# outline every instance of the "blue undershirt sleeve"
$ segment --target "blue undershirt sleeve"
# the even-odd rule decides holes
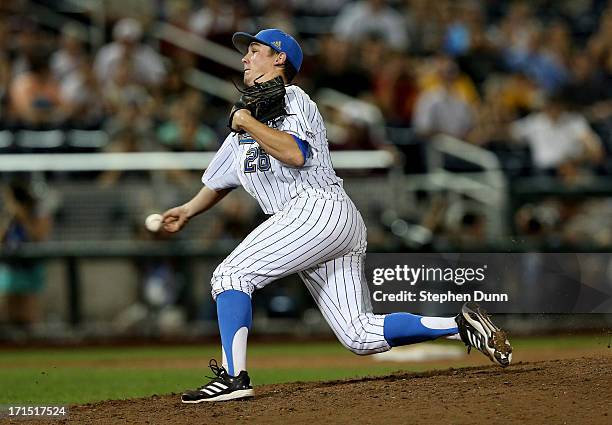
[[[309,147],[308,143],[292,134],[291,135],[294,139],[303,155],[304,160],[304,164],[308,158]]]

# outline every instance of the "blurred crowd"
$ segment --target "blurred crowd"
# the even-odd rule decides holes
[[[296,36],[305,51],[304,64],[295,82],[317,100],[327,88],[342,94],[334,107],[318,102],[326,120],[331,150],[387,149],[403,159],[404,173],[426,173],[425,149],[434,135],[446,134],[495,153],[511,183],[524,176],[549,178],[565,188],[575,188],[572,199],[553,195],[514,202],[508,221],[517,241],[534,240],[548,248],[573,246],[612,247],[612,203],[609,198],[582,198],[579,193],[611,190],[588,187],[593,177],[609,175],[612,170],[612,0],[113,0],[78,2],[59,0],[3,0],[0,4],[0,153],[61,152],[216,151],[228,132],[227,117],[232,103],[200,90],[189,77],[195,69],[241,85],[240,73],[159,38],[154,34],[157,23],[164,22],[196,36],[231,48],[231,35],[237,31],[253,32],[274,26]],[[375,194],[364,193],[379,211],[365,211],[371,247],[398,252],[407,249],[449,251],[480,248],[488,240],[487,217],[481,204],[442,192],[434,195],[417,192],[411,213],[385,210]],[[47,240],[53,230],[52,212],[46,211],[27,183],[14,181],[1,190],[0,243],[9,251],[26,242]],[[35,296],[44,284],[44,267],[35,261],[19,260],[0,265],[0,293],[9,294],[8,320],[17,324],[37,321]],[[146,261],[136,263],[142,290],[139,296],[154,312],[181,301],[183,280],[181,263]],[[252,205],[234,193],[208,220],[206,243],[240,240],[261,219]],[[103,186],[113,186],[123,175],[111,170],[96,177]],[[134,227],[134,239],[165,239],[167,235],[143,233],[140,218]],[[183,183],[197,183],[197,176],[174,171],[170,176]],[[475,171],[468,163],[449,163],[458,171]],[[76,2],[93,9],[79,10]]]
[[[612,163],[612,0],[510,1],[476,0],[309,0],[210,0],[102,1],[97,5],[104,10],[101,20],[95,9],[77,13],[62,1],[36,1],[14,0],[0,4],[0,148],[7,152],[31,151],[36,144],[20,143],[20,130],[100,131],[109,140],[90,149],[121,152],[166,150],[177,151],[215,151],[227,133],[227,114],[230,103],[194,88],[186,77],[191,69],[198,69],[225,79],[240,82],[240,74],[152,35],[156,22],[165,22],[203,38],[231,47],[231,34],[237,31],[255,32],[262,27],[277,27],[297,36],[306,57],[296,82],[315,98],[326,87],[373,105],[382,113],[377,117],[349,102],[334,111],[321,107],[327,119],[331,149],[389,149],[403,154],[406,173],[426,172],[423,150],[433,135],[446,134],[495,152],[510,178],[525,176],[552,176],[565,185],[580,184],[592,176],[609,174]],[[55,29],[30,11],[33,4],[53,9],[71,20]],[[526,234],[534,230],[527,225],[541,206],[530,205],[515,218],[515,227]],[[101,27],[106,41],[96,43],[87,28]],[[66,151],[66,143],[40,144],[45,150]],[[99,178],[110,185],[119,178],[119,173],[107,173]],[[2,141],[11,136],[12,143]]]
[[[158,0],[140,11],[138,1],[105,1],[104,31],[109,41],[95,47],[85,27],[98,22],[84,13],[79,18],[85,25],[70,23],[52,30],[27,11],[30,3],[50,4],[61,11],[61,2],[4,1],[0,14],[0,125],[6,129],[44,129],[55,128],[104,129],[120,150],[215,150],[226,131],[225,113],[228,106],[185,84],[185,71],[196,67],[228,79],[238,77],[181,48],[149,37],[154,21],[161,21],[224,45],[231,45],[231,34],[237,30],[253,32],[262,27],[279,27],[297,36],[304,48],[307,60],[297,82],[313,95],[325,87],[373,103],[382,111],[386,127],[412,128],[416,137],[426,138],[442,132],[484,147],[515,141],[524,143],[531,149],[534,169],[571,174],[578,163],[593,166],[603,163],[610,139],[612,55],[612,3],[598,0],[556,1],[534,1],[438,0],[281,1]],[[385,141],[359,136],[360,132],[345,131],[331,141],[334,148],[375,148]],[[349,125],[359,121],[359,112],[341,111]],[[555,145],[545,141],[550,135],[561,136]]]

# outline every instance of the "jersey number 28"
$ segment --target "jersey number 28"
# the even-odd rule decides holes
[[[271,169],[270,157],[264,150],[259,147],[251,147],[247,152],[246,157],[244,161],[244,173],[250,173],[258,171],[267,171]]]

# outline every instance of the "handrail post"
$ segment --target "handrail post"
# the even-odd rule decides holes
[[[75,256],[68,256],[65,261],[67,278],[66,278],[68,293],[68,298],[69,302],[68,307],[68,314],[70,322],[73,326],[79,325],[82,319],[81,310],[81,288],[77,260]]]

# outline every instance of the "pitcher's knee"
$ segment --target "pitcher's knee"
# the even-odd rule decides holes
[[[254,288],[250,281],[244,279],[237,275],[232,274],[232,275],[225,274],[215,271],[211,280],[211,293],[214,300],[221,293],[228,290],[237,290],[245,293],[250,296],[252,295]]]
[[[369,322],[367,314],[360,314],[351,320],[345,334],[341,340],[342,344],[353,353],[359,355],[367,355],[389,350],[389,346],[382,336],[372,333],[373,329],[373,325]]]

